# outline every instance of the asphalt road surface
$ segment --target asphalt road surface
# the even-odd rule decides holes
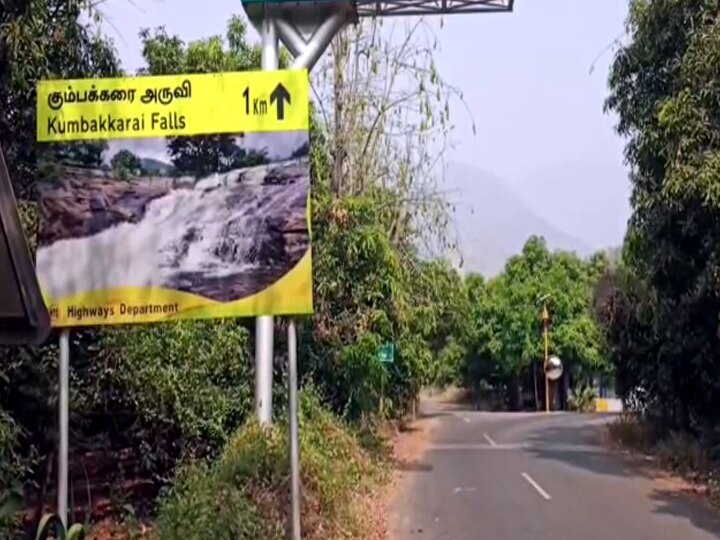
[[[720,519],[717,514],[679,491],[672,483],[651,477],[630,460],[607,451],[599,443],[599,433],[608,417],[601,415],[510,413],[434,410],[425,413],[437,419],[438,424],[428,450],[419,461],[406,465],[409,477],[394,507],[391,526],[393,540],[596,540],[706,540],[720,538]]]

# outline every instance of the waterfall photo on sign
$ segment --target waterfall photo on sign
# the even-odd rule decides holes
[[[131,139],[126,131],[117,139],[106,133],[95,139],[82,130],[77,140],[68,139],[67,132],[58,135],[58,141],[43,145],[38,163],[39,225],[36,267],[43,295],[55,327],[146,322],[190,318],[254,316],[260,314],[296,314],[312,312],[311,258],[308,209],[309,191],[309,141],[307,127],[277,131],[252,130],[239,119],[236,132],[201,133],[192,125],[193,109],[186,103],[176,111],[170,102],[163,117],[176,119],[167,123],[171,136],[157,136],[157,128],[149,128],[157,111],[136,108],[124,114],[120,103],[75,100],[67,117],[52,115],[39,98],[39,115],[55,128],[76,120],[78,126],[89,125],[93,118],[125,118],[132,130],[132,121],[144,122]],[[202,123],[208,129],[213,106],[231,111],[242,107],[241,91],[228,92],[226,83],[219,93],[194,91],[191,100],[216,100],[200,104],[207,112]],[[148,84],[150,78],[122,79],[129,88],[135,80]],[[108,79],[108,87],[117,88],[117,80]],[[92,80],[94,90],[106,81]],[[87,117],[83,116],[82,106],[87,104]],[[225,93],[233,98],[222,103]],[[185,127],[192,135],[182,135]]]

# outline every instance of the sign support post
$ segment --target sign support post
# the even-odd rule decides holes
[[[394,352],[395,350],[394,343],[390,342],[382,345],[378,353],[378,360],[383,366],[383,370],[381,376],[381,385],[379,409],[380,415],[383,416],[384,412],[384,394],[385,380],[387,373],[385,365],[394,363]]]
[[[330,44],[333,38],[350,17],[346,10],[340,10],[332,13],[315,28],[310,38],[306,39],[292,22],[281,18],[263,17],[257,24],[261,37],[261,66],[263,71],[274,71],[278,69],[279,61],[279,38],[295,58],[291,69],[306,69],[311,70]],[[261,425],[269,425],[272,421],[272,405],[274,338],[274,316],[263,315],[256,318],[256,342],[255,346],[256,378],[255,396],[256,400],[256,414]]]
[[[272,401],[274,354],[274,319],[272,315],[263,315],[256,318],[256,335],[255,339],[256,359],[256,385],[255,389],[256,409],[258,420],[261,425],[269,425],[272,421]],[[261,66],[263,71],[274,71],[278,69],[278,40],[276,27],[272,19],[264,19],[261,25]]]
[[[69,329],[63,329],[60,335],[59,344],[59,430],[58,473],[57,512],[64,526],[67,527],[68,519],[68,464],[69,442]]]
[[[298,408],[298,379],[297,356],[297,336],[295,320],[290,319],[288,326],[288,375],[289,397],[289,425],[291,484],[291,540],[301,540],[300,485],[299,427]]]

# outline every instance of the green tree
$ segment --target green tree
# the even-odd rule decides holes
[[[141,74],[160,75],[188,73],[207,73],[259,69],[261,53],[259,47],[248,44],[246,23],[239,17],[235,16],[229,22],[225,40],[220,35],[186,44],[177,36],[169,36],[163,27],[152,31],[145,29],[140,32],[143,48],[143,54],[148,67],[141,69]],[[226,172],[233,169],[267,163],[265,152],[249,151],[242,147],[242,134],[233,135],[225,134],[168,138],[168,149],[177,172],[200,177],[216,172]],[[283,64],[287,64],[287,57],[285,53],[281,57]]]
[[[541,318],[543,302],[547,304],[551,318],[552,353],[563,359],[566,369],[571,370],[577,378],[585,378],[606,368],[600,348],[600,337],[590,309],[592,289],[602,264],[600,256],[584,262],[572,253],[562,252],[550,253],[543,238],[531,237],[526,243],[521,253],[509,260],[502,274],[484,286],[474,277],[469,336],[467,376],[485,378],[491,385],[505,385],[510,408],[520,408],[520,393],[523,377],[530,373],[537,406],[539,402],[538,375],[544,357]],[[479,384],[477,379],[470,382],[471,386]]]
[[[122,149],[115,154],[111,159],[110,163],[113,171],[117,173],[122,180],[141,175],[143,171],[142,168],[142,162],[137,156],[127,149]]]
[[[36,179],[39,147],[36,142],[36,108],[35,89],[38,81],[49,78],[76,78],[118,75],[119,68],[112,43],[96,32],[93,25],[81,23],[81,15],[92,13],[92,2],[85,0],[40,0],[12,1],[3,2],[0,12],[0,101],[3,105],[0,111],[0,140],[17,197],[22,198],[30,196],[29,191]],[[103,144],[63,145],[61,150],[85,165],[99,164],[98,149],[102,152]],[[57,145],[42,147],[46,150],[57,149]]]
[[[464,338],[468,322],[469,300],[461,275],[447,261],[440,259],[430,261],[423,261],[411,268],[410,282],[412,286],[412,316],[410,320],[410,331],[416,333],[426,343],[433,360],[424,382],[442,386],[459,382],[461,360],[465,357]]]
[[[611,283],[620,289],[603,296],[608,304],[599,308],[609,347],[619,371],[631,378],[624,383],[628,394],[642,388],[646,405],[670,427],[702,428],[714,425],[720,401],[720,340],[718,336],[718,314],[720,310],[717,275],[720,271],[720,199],[717,181],[720,170],[719,147],[720,93],[717,76],[720,65],[720,3],[716,0],[633,0],[627,23],[628,41],[618,50],[611,72],[607,108],[619,114],[618,130],[628,141],[625,153],[632,173],[632,213],[623,256],[626,267]]]

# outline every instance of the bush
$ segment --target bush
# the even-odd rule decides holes
[[[592,412],[594,409],[595,400],[597,397],[596,389],[588,385],[579,385],[571,391],[569,402],[570,410],[578,412]]]
[[[266,430],[253,422],[246,424],[232,437],[221,458],[212,465],[196,464],[184,469],[162,498],[158,520],[158,532],[161,540],[203,540],[217,538],[280,540],[285,537],[285,528],[288,521],[289,495],[288,431],[286,418]],[[333,414],[322,407],[313,390],[309,389],[301,393],[301,481],[303,489],[303,537],[310,539],[338,539],[356,537],[362,522],[353,513],[353,501],[357,495],[365,493],[381,476],[382,470],[360,446],[356,438]]]
[[[658,442],[658,436],[656,431],[651,424],[639,420],[636,415],[624,413],[614,421],[608,425],[608,433],[610,440],[621,445],[634,450],[643,451],[648,451]]]
[[[248,331],[234,320],[220,321],[185,321],[168,324],[139,326],[105,332],[103,339],[104,352],[92,368],[95,376],[80,393],[78,409],[89,411],[103,406],[102,416],[112,416],[116,429],[127,431],[130,442],[140,443],[146,469],[163,472],[171,469],[178,458],[214,457],[227,441],[229,435],[242,424],[253,406],[252,366],[248,353]]]
[[[17,445],[18,429],[6,412],[0,409],[0,538],[11,538],[16,531],[18,523],[18,511],[22,505],[22,488],[18,483],[21,479],[24,472],[23,461],[17,452]]]
[[[708,471],[709,467],[709,462],[708,455],[700,440],[687,433],[681,432],[671,432],[669,435],[658,443],[655,450],[659,461],[662,466],[677,472],[684,473],[704,473]]]

